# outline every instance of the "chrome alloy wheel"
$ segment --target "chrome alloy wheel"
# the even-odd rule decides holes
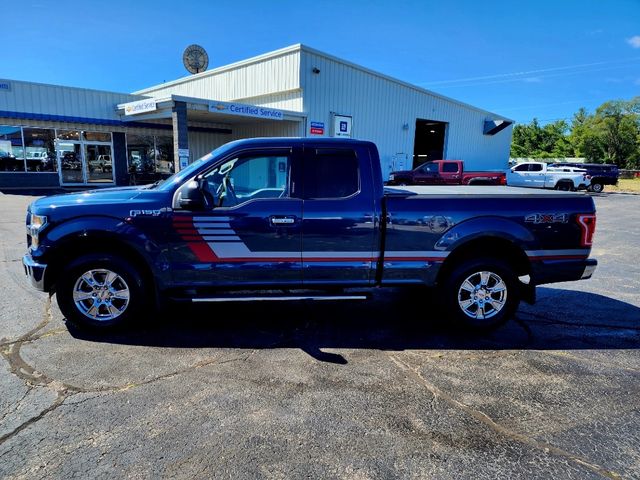
[[[458,304],[464,314],[473,319],[487,319],[496,315],[505,307],[507,299],[507,286],[501,277],[493,272],[485,271],[481,271],[469,275],[462,283],[458,291]]]
[[[76,280],[73,290],[73,299],[76,307],[79,311],[92,320],[99,321],[110,321],[121,315],[129,305],[130,299],[130,291],[128,285],[122,277],[114,272],[106,269],[94,269],[86,272]]]

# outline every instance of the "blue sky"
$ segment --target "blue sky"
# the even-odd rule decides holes
[[[297,43],[301,43],[392,76],[524,122],[536,117],[544,122],[569,117],[582,105],[592,111],[605,100],[640,95],[640,0],[559,0],[343,1],[191,1],[139,0],[31,1],[4,1],[2,12],[0,78],[16,79],[128,92],[186,75],[180,56],[187,44],[198,43],[208,50],[211,68]]]

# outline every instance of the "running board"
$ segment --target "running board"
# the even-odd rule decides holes
[[[190,299],[192,303],[219,302],[243,302],[266,301],[302,301],[306,300],[319,301],[330,301],[353,300],[368,300],[368,295],[329,295],[321,296],[307,295],[294,295],[296,296],[287,295],[283,296],[265,296],[243,297],[236,296],[222,297],[198,297]]]

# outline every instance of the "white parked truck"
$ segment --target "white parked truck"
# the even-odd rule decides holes
[[[541,162],[526,162],[518,164],[507,171],[507,185],[512,186],[538,188],[545,188],[569,191],[574,190],[587,189],[590,184],[590,178],[586,170],[577,168],[557,167]]]

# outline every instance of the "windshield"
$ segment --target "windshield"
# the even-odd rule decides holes
[[[190,165],[169,177],[165,181],[152,188],[156,188],[159,190],[169,190],[176,186],[181,184],[189,178],[205,164],[214,158],[218,158],[222,156],[233,146],[233,141],[214,150],[208,154],[190,164]]]

